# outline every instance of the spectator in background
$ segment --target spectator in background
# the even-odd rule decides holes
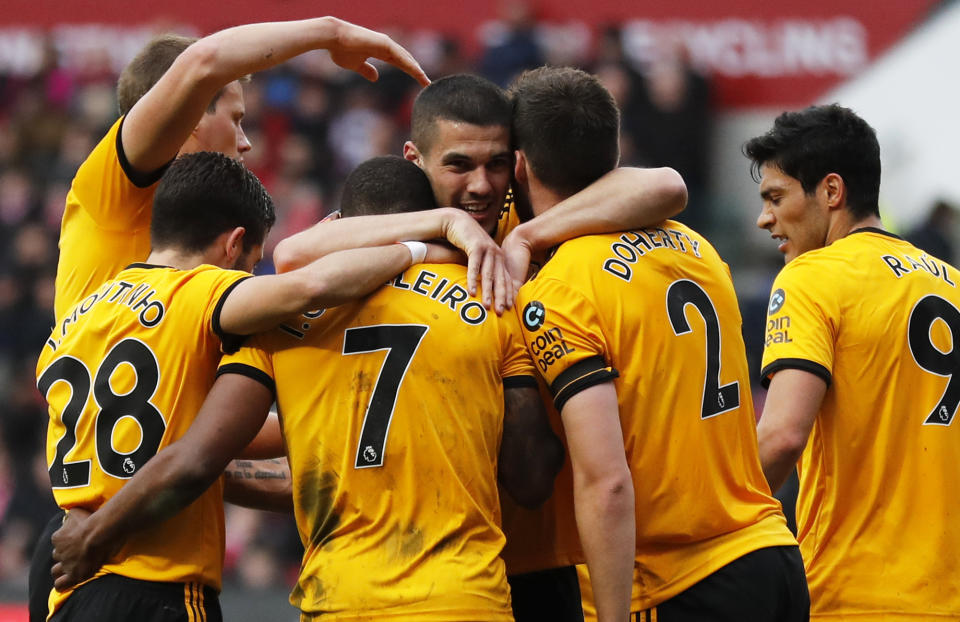
[[[953,265],[955,257],[954,250],[954,235],[957,223],[957,211],[955,206],[944,200],[938,200],[934,204],[925,221],[919,226],[905,236],[908,241],[924,251]]]
[[[480,61],[479,70],[481,74],[503,88],[516,76],[525,70],[534,68],[543,64],[543,55],[534,33],[534,17],[531,5],[525,0],[501,0],[499,6],[500,20],[486,27],[485,40],[486,48]]]

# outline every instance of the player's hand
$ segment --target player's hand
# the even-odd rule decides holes
[[[513,306],[516,293],[516,287],[507,271],[503,251],[473,218],[463,211],[452,211],[450,217],[445,222],[443,233],[447,240],[466,254],[468,273],[468,290],[471,295],[477,295],[478,276],[482,303],[488,309],[492,308],[499,315]]]
[[[502,248],[505,258],[506,268],[514,284],[515,288],[519,289],[529,278],[532,249],[529,242],[525,237],[518,235],[518,230],[513,230],[503,241]]]
[[[52,536],[54,565],[51,570],[54,580],[54,586],[59,590],[64,590],[92,577],[99,568],[108,560],[113,551],[105,547],[101,551],[88,546],[85,527],[91,513],[81,508],[73,508],[67,512],[62,525]]]
[[[371,82],[377,80],[379,76],[378,70],[367,60],[374,57],[397,67],[412,77],[424,87],[431,82],[418,63],[408,51],[385,34],[367,29],[339,19],[330,17],[334,33],[333,40],[327,48],[333,61],[339,66],[356,72]]]

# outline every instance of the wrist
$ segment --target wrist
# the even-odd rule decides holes
[[[423,262],[427,251],[427,247],[425,243],[418,241],[402,241],[398,243],[408,248],[411,255],[411,261],[410,266],[415,265]]]
[[[539,245],[540,241],[537,237],[537,226],[531,226],[532,221],[519,224],[511,231],[510,235],[514,238],[516,242],[522,245],[532,252],[543,250]]]

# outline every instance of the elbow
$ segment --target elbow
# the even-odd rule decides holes
[[[688,198],[687,188],[681,175],[675,170],[671,168],[665,167],[658,170],[658,186],[660,187],[663,198],[663,204],[666,210],[666,217],[671,217],[677,215],[685,209]]]
[[[782,429],[766,429],[762,424],[758,429],[758,442],[761,456],[764,466],[771,463],[794,464],[798,461],[807,443],[807,434],[792,430]]]
[[[177,61],[186,64],[186,80],[197,85],[208,85],[212,88],[220,88],[228,77],[218,75],[218,59],[220,55],[219,44],[208,37],[199,40],[188,46],[181,54]]]
[[[579,486],[581,493],[594,499],[591,505],[608,516],[626,515],[633,513],[634,495],[633,481],[630,472],[624,465],[623,469],[607,473],[584,482]]]
[[[287,238],[279,241],[274,250],[273,257],[273,261],[276,272],[280,274],[291,271],[297,267],[295,254],[292,242]]]

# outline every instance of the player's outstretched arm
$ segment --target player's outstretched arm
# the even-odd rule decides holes
[[[406,240],[424,240],[445,239],[466,254],[468,270],[468,290],[473,296],[480,284],[483,304],[500,312],[513,306],[515,289],[507,274],[502,251],[484,230],[471,216],[459,209],[448,207],[409,213],[372,216],[361,216],[324,221],[279,242],[274,251],[274,264],[279,273],[283,273],[302,267],[333,252],[354,248],[386,245]]]
[[[498,465],[498,481],[518,504],[533,509],[543,504],[552,494],[554,481],[563,464],[565,454],[563,445],[551,428],[539,391],[534,387],[511,387],[504,390],[505,407],[503,429]]]
[[[170,517],[201,495],[223,472],[229,461],[247,445],[261,427],[273,401],[272,392],[258,381],[238,374],[224,374],[215,382],[196,419],[182,438],[157,454],[106,503],[87,518],[69,517],[53,536],[55,587],[64,589],[88,578],[134,533]]]
[[[580,192],[562,201],[533,219],[516,227],[504,240],[503,245],[512,277],[522,283],[526,279],[531,253],[546,250],[575,237],[626,230],[655,224],[680,213],[686,205],[687,193],[683,179],[675,170],[668,168],[649,168],[620,167],[608,173]]]
[[[294,56],[316,49],[327,49],[336,64],[358,73],[368,80],[377,80],[377,71],[368,59],[376,58],[397,66],[425,86],[430,81],[410,53],[386,35],[331,17],[321,17],[307,20],[250,24],[226,29],[200,39],[185,50],[152,89],[132,108],[124,122],[121,139],[127,159],[134,169],[146,172],[156,170],[174,157],[199,121],[215,95],[222,87],[246,75],[272,67]]]
[[[820,376],[798,369],[784,369],[773,375],[768,390],[762,415],[758,424],[757,431],[760,457],[763,471],[772,492],[778,491],[794,468],[806,444],[827,389],[826,382]]]
[[[636,535],[633,482],[627,463],[619,417],[616,389],[610,381],[586,389],[572,396],[563,406],[561,413],[573,469],[575,515],[591,578],[599,622],[622,621],[629,619],[635,552]]]
[[[406,245],[393,244],[387,246],[346,250],[328,255],[302,268],[284,274],[254,277],[243,281],[229,293],[221,309],[220,326],[228,334],[247,335],[268,330],[293,315],[310,310],[334,307],[368,294],[411,265],[413,257]]]

